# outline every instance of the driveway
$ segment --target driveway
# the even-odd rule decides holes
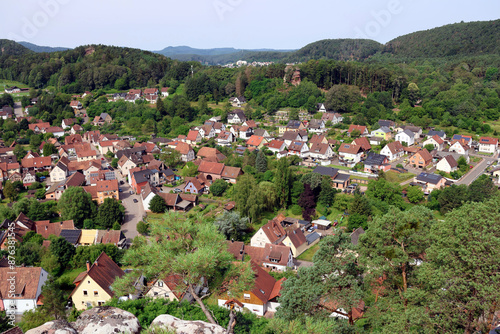
[[[123,179],[119,172],[116,172],[117,178],[119,182],[124,181],[124,184],[119,186],[123,191],[119,193],[120,195],[120,199],[125,208],[125,213],[124,222],[121,227],[121,230],[124,234],[127,239],[127,244],[130,245],[135,237],[138,235],[137,228],[137,224],[144,218],[146,214],[140,196],[135,194],[129,194],[132,190],[131,186]],[[136,199],[138,203],[134,203],[134,199]]]
[[[481,156],[480,156],[483,160],[477,164],[474,168],[461,179],[455,183],[458,185],[464,184],[465,185],[469,185],[474,181],[481,175],[483,174],[487,167],[489,167],[492,162],[496,160],[497,155],[493,156],[495,157]]]

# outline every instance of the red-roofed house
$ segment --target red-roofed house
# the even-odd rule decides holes
[[[39,172],[50,171],[52,163],[51,157],[37,157],[33,158],[25,158],[21,160],[22,171],[25,172],[32,171]]]
[[[286,146],[284,140],[274,139],[267,144],[268,149],[274,153],[277,153],[282,151],[285,150]]]
[[[41,294],[41,289],[48,278],[48,273],[42,267],[16,267],[14,271],[7,267],[1,267],[0,270],[0,294],[0,311],[7,310],[12,311],[17,315],[22,315],[25,311],[35,310],[37,306],[37,302]],[[15,282],[15,284],[9,284],[9,282]]]
[[[121,268],[110,258],[103,252],[100,255],[91,266],[87,262],[87,271],[81,273],[73,282],[76,286],[70,295],[74,305],[77,310],[84,310],[90,307],[103,305],[107,301],[114,297],[115,295],[111,287],[116,278],[122,277],[125,274]]]
[[[478,142],[479,144],[479,152],[490,153],[496,153],[498,148],[498,138],[486,137],[481,137]]]
[[[347,132],[348,132],[349,136],[354,130],[358,130],[361,134],[362,135],[366,135],[368,134],[368,130],[366,126],[357,125],[351,124]]]
[[[251,148],[251,147],[259,149],[261,149],[267,141],[264,137],[255,135],[252,135],[247,141],[246,143],[247,147]]]
[[[432,156],[425,148],[422,150],[420,150],[410,157],[409,162],[409,163],[413,165],[413,167],[423,168],[429,166],[432,162]]]
[[[422,143],[424,147],[427,145],[433,145],[435,150],[442,151],[444,148],[444,140],[440,137],[438,135],[434,135]]]
[[[177,142],[179,143],[175,146],[175,150],[181,153],[181,159],[184,163],[185,162],[191,161],[195,159],[195,155],[194,151],[190,145],[186,143],[182,142]]]
[[[256,233],[251,239],[251,246],[263,248],[268,243],[279,245],[286,237],[286,232],[281,225],[281,223],[286,217],[281,214],[276,217],[260,228]]]
[[[201,143],[203,138],[198,130],[190,130],[186,138],[186,143],[190,144],[194,144]]]
[[[225,166],[223,163],[212,162],[204,160],[202,160],[198,168],[198,172],[204,176],[209,182],[212,182],[213,180],[220,179]]]
[[[102,204],[106,198],[112,198],[118,200],[119,198],[119,189],[118,180],[114,179],[116,180],[110,180],[98,181],[96,182],[97,192],[97,202],[98,204]]]

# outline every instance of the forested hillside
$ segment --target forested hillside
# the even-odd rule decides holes
[[[384,49],[384,53],[388,53],[397,56],[414,58],[421,57],[428,57],[433,58],[451,56],[466,56],[488,54],[500,54],[500,19],[495,21],[460,23],[452,24],[424,31],[415,32],[407,35],[401,36],[387,43]]]
[[[38,53],[45,52],[52,53],[50,52],[65,51],[71,49],[69,48],[62,47],[58,47],[40,46],[32,43],[26,42],[19,42],[21,45],[33,51]]]
[[[0,57],[9,56],[16,56],[31,53],[31,51],[25,47],[20,44],[10,40],[4,39],[0,39]]]

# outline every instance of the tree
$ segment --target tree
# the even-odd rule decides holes
[[[165,201],[161,196],[157,195],[155,195],[151,201],[149,205],[149,210],[154,213],[163,213],[166,211],[167,207],[165,203]]]
[[[291,172],[287,158],[278,159],[275,177],[275,182],[276,192],[278,200],[278,204],[281,208],[285,208],[289,204],[290,200],[290,191],[292,179]]]
[[[10,200],[12,203],[17,197],[18,193],[13,184],[8,180],[7,180],[4,186],[3,192],[4,196]]]
[[[178,151],[171,149],[166,149],[165,153],[161,154],[160,158],[167,166],[171,168],[175,168],[181,161],[181,153]]]
[[[490,177],[484,174],[470,184],[468,188],[468,200],[474,202],[482,202],[491,198],[498,192],[498,188],[494,184]]]
[[[143,235],[148,235],[149,231],[149,224],[145,223],[144,221],[140,221],[137,225],[137,229],[138,233],[142,234]]]
[[[195,291],[196,287],[203,281],[207,282],[212,291],[221,286],[222,282],[227,282],[228,285],[234,284],[238,281],[252,277],[250,263],[240,263],[241,268],[248,268],[243,272],[239,271],[240,277],[232,277],[226,280],[227,275],[232,272],[234,257],[228,252],[224,236],[213,228],[213,224],[203,220],[198,216],[191,218],[186,218],[174,213],[167,213],[164,219],[159,221],[152,221],[150,225],[152,238],[156,242],[150,242],[143,236],[137,236],[137,245],[128,250],[124,257],[123,262],[134,267],[136,272],[141,272],[147,277],[164,277],[170,275],[176,275],[180,277],[179,290],[188,291],[198,303],[210,323],[217,323],[202,301],[205,296],[199,296]],[[130,288],[135,289],[128,284],[120,284],[120,282],[126,281],[131,274],[127,274],[122,278],[118,279],[113,286],[116,293],[120,295],[130,292]]]
[[[384,331],[392,333],[401,332],[411,332],[410,328],[414,326],[422,326],[426,323],[425,308],[421,299],[422,289],[418,278],[419,264],[427,249],[430,244],[430,227],[436,223],[432,211],[424,207],[416,206],[406,211],[402,211],[392,206],[387,214],[374,218],[370,224],[370,228],[360,236],[359,251],[359,257],[361,264],[371,269],[366,273],[365,282],[368,295],[366,300],[371,300],[366,316],[368,322],[375,328],[384,328]]]
[[[368,226],[367,220],[367,216],[359,214],[360,213],[350,213],[348,219],[348,231],[353,231],[358,228],[361,227],[365,230],[367,230]]]
[[[325,101],[325,107],[329,110],[348,112],[353,111],[353,105],[362,100],[359,88],[355,86],[341,85],[333,85],[330,89],[326,94]]]
[[[182,169],[180,172],[181,175],[185,177],[193,177],[197,175],[198,170],[198,166],[193,163],[193,162],[190,161],[186,163],[186,164]]]
[[[224,213],[218,217],[214,223],[218,228],[221,233],[225,235],[228,240],[242,240],[242,236],[247,229],[248,219],[247,217],[241,217],[238,212],[232,212],[224,211]]]
[[[95,205],[92,200],[91,194],[87,193],[80,187],[68,187],[62,195],[57,205],[58,209],[61,213],[62,218],[65,220],[73,220],[76,228],[81,228],[84,220],[87,219],[93,219],[96,211]]]
[[[365,218],[371,216],[372,213],[371,206],[367,197],[362,195],[359,191],[360,190],[356,190],[354,193],[354,198],[352,202],[349,207],[349,215],[358,214],[365,217]]]
[[[321,190],[318,197],[318,202],[323,205],[328,207],[332,205],[335,199],[336,191],[332,186],[331,181],[330,179],[325,177],[322,181],[321,186]]]
[[[51,275],[45,283],[42,288],[43,302],[43,311],[49,315],[54,317],[56,320],[61,319],[66,319],[66,312],[65,307],[67,300],[64,295],[64,291],[61,287]]]
[[[290,321],[294,319],[304,319],[304,317],[323,318],[323,312],[335,313],[348,318],[350,325],[354,323],[351,310],[359,305],[363,295],[363,288],[362,267],[358,265],[357,256],[348,233],[342,233],[326,237],[320,241],[319,249],[313,257],[313,266],[300,268],[297,277],[292,277],[284,282],[280,299],[280,306],[275,316]],[[331,305],[336,305],[332,309]]]
[[[289,112],[288,116],[289,120],[299,120],[299,113],[297,109],[295,108],[294,108],[290,111]]]
[[[102,229],[108,229],[112,228],[113,224],[117,221],[120,225],[123,220],[125,210],[122,204],[119,203],[117,199],[111,198],[106,198],[103,203],[99,206],[97,214],[95,221],[98,227]]]
[[[49,143],[45,143],[43,146],[43,156],[48,157],[46,156],[51,156],[51,155],[56,153],[57,151],[54,144]]]
[[[407,188],[407,194],[408,200],[412,203],[418,203],[424,200],[424,194],[421,187],[415,186],[411,186]]]
[[[429,152],[432,152],[435,148],[433,144],[428,144],[423,147]]]
[[[221,179],[216,179],[210,186],[210,192],[215,196],[222,196],[228,187],[228,183],[225,180]]]
[[[61,268],[64,270],[75,253],[75,247],[62,237],[58,237],[51,241],[49,248],[50,253],[57,257],[58,262],[61,264]]]
[[[16,145],[13,152],[16,157],[17,160],[20,161],[26,156],[27,152],[25,148],[21,145]]]
[[[452,184],[452,185],[441,190],[439,194],[438,200],[440,207],[440,213],[445,214],[450,211],[461,206],[465,202],[467,201],[468,197],[468,189],[466,185],[460,185]]]
[[[301,194],[297,203],[303,210],[302,217],[307,221],[311,221],[315,213],[315,206],[316,208],[315,198],[314,194],[309,184],[305,184],[304,186],[304,190]]]
[[[37,151],[39,150],[39,146],[41,145],[42,141],[42,139],[40,135],[34,134],[30,136],[30,145],[32,150]]]
[[[443,332],[458,332],[469,333],[480,332],[487,333],[491,324],[500,299],[500,270],[498,264],[498,260],[500,256],[500,232],[498,228],[498,222],[500,218],[500,199],[498,196],[483,203],[469,203],[447,214],[444,220],[437,221],[433,226],[430,234],[432,242],[426,252],[428,259],[428,269],[422,277],[423,281],[427,282],[430,290],[428,296],[431,301],[430,306],[430,318],[436,331]]]
[[[233,197],[236,203],[236,206],[241,215],[247,217],[253,222],[261,213],[263,206],[263,199],[259,192],[259,188],[254,177],[249,174],[244,174],[238,178],[238,182],[234,185],[233,190]]]
[[[267,159],[265,155],[262,150],[260,150],[257,155],[255,165],[255,167],[259,173],[265,173],[267,170]]]
[[[111,166],[116,169],[118,167],[118,163],[119,159],[117,158],[113,158],[111,162]]]

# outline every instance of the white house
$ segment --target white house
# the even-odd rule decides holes
[[[245,115],[243,111],[239,109],[238,109],[229,113],[227,117],[229,125],[230,124],[240,124],[246,121],[247,120]]]
[[[498,146],[498,138],[485,137],[481,137],[478,142],[479,144],[479,152],[488,153],[496,153]]]
[[[325,113],[327,110],[324,104],[325,103],[318,103],[317,106],[317,111],[320,112]]]
[[[434,150],[435,149],[439,151],[443,150],[444,146],[444,140],[440,137],[437,135],[433,135],[433,136],[429,138],[425,141],[423,142],[423,146],[429,145],[429,144],[434,146]]]
[[[458,166],[458,162],[454,159],[452,155],[448,155],[443,158],[437,163],[436,168],[438,171],[442,171],[448,173],[450,173],[457,170]]]
[[[308,157],[309,155],[309,149],[306,142],[292,142],[288,147],[288,155],[296,155],[302,158]]]
[[[404,149],[402,145],[398,140],[394,142],[389,143],[381,150],[380,154],[387,156],[389,161],[393,161],[403,157],[404,153]]]
[[[16,267],[14,271],[7,267],[2,267],[0,270],[0,293],[1,298],[0,302],[3,302],[3,306],[5,310],[13,310],[16,315],[20,315],[27,311],[36,309],[38,298],[40,297],[42,287],[48,278],[48,273],[42,267]]]
[[[319,119],[311,119],[309,123],[307,128],[309,132],[316,133],[320,134],[326,131],[325,123],[323,120]]]
[[[398,133],[397,133],[395,137],[396,141],[398,141],[402,143],[404,142],[409,146],[413,145],[415,142],[415,133],[407,129],[405,129],[405,130]]]
[[[267,145],[268,149],[272,152],[274,153],[278,153],[285,150],[286,146],[284,141],[275,139],[275,140],[270,141]]]
[[[457,153],[461,155],[468,155],[468,153],[469,147],[465,144],[461,143],[460,141],[456,140],[457,141],[452,141],[452,142],[449,148],[449,152],[453,152]]]
[[[361,161],[361,159],[363,152],[362,147],[358,145],[349,144],[345,143],[342,143],[338,151],[339,157],[345,160],[353,163],[357,163]]]
[[[334,152],[330,146],[329,144],[319,143],[313,143],[310,148],[309,151],[309,157],[310,157],[318,159],[329,159],[334,156]]]

